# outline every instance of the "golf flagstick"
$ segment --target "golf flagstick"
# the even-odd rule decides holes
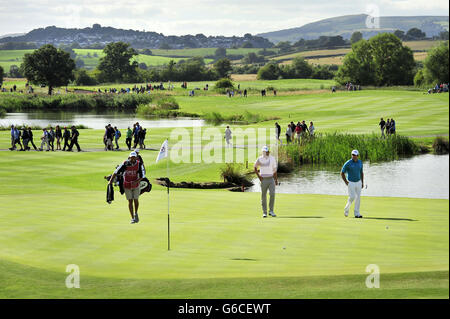
[[[169,169],[169,157],[167,160],[167,164],[166,168],[167,176],[166,181],[168,200],[168,250],[170,250],[170,199],[169,192],[170,194],[169,187],[170,189]],[[168,139],[166,139],[163,143],[161,147],[160,151],[156,160],[156,163],[160,160],[164,158],[169,156],[169,152]]]
[[[167,160],[167,186],[168,204],[168,251],[170,251],[170,189],[169,169],[169,157]],[[168,147],[168,142],[167,145],[167,157],[169,152]]]

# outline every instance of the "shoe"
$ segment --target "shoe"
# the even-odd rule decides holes
[[[270,216],[275,217],[276,217],[276,214],[272,211],[270,211],[269,214]]]
[[[355,218],[363,218],[363,216],[361,215],[356,215]]]
[[[344,211],[344,216],[347,217],[348,217],[348,212]]]
[[[266,218],[267,217],[267,213],[263,213],[263,218]]]
[[[131,219],[130,224],[132,224],[136,223],[135,219]]]
[[[139,221],[139,217],[137,213],[135,213],[134,216],[135,223],[138,223]]]

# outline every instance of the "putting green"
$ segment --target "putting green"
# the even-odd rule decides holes
[[[272,298],[324,297],[367,298],[448,297],[448,200],[393,198],[363,198],[361,207],[364,219],[345,218],[342,211],[347,198],[340,196],[278,194],[276,202],[277,218],[262,219],[258,193],[239,193],[211,190],[171,190],[171,251],[167,251],[167,193],[159,186],[141,197],[140,224],[130,226],[126,200],[116,192],[116,200],[109,206],[105,201],[105,182],[103,176],[109,174],[124,153],[116,152],[72,153],[0,152],[0,165],[9,169],[0,171],[0,183],[5,186],[0,191],[0,256],[3,280],[7,283],[0,288],[0,295],[5,298],[25,296],[30,298],[49,297],[65,298],[118,297],[171,297],[225,298],[259,296],[248,291],[250,286],[269,291]],[[80,266],[82,290],[75,292],[65,288],[65,270],[68,263]],[[378,264],[381,272],[381,292],[370,292],[364,285],[368,264]],[[149,158],[147,168],[150,178],[165,176],[165,163],[152,166]],[[49,279],[48,283],[29,288],[26,279],[35,277]],[[291,285],[289,293],[285,292],[287,281],[303,283],[296,288]],[[112,287],[120,287],[120,292],[107,292]],[[21,273],[23,280],[14,280]],[[387,290],[382,294],[384,283]]]

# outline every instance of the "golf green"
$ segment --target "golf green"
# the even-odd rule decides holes
[[[130,219],[125,199],[116,191],[116,199],[110,206],[106,202],[106,185],[103,176],[111,173],[115,166],[125,155],[121,152],[59,153],[37,152],[0,152],[0,183],[4,186],[0,190],[0,257],[1,279],[0,296],[4,298],[104,298],[268,298],[400,298],[431,297],[448,298],[448,200],[363,197],[361,207],[364,219],[347,218],[343,217],[344,196],[278,194],[276,201],[276,218],[261,218],[259,193],[235,193],[224,190],[187,190],[173,189],[170,194],[171,232],[171,250],[167,251],[167,192],[159,185],[149,194],[142,195],[140,202],[140,224],[129,224]],[[71,263],[80,267],[81,289],[65,289],[66,267]],[[369,264],[379,265],[381,275],[380,289],[365,288],[366,268]],[[156,152],[144,151],[149,179],[165,176],[165,163],[151,164]],[[196,165],[183,164],[176,173],[195,175]]]

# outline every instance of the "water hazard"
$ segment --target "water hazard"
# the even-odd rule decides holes
[[[121,129],[126,128],[134,123],[139,122],[144,128],[165,128],[188,127],[199,127],[205,125],[205,121],[201,119],[187,118],[159,119],[145,119],[137,117],[135,114],[130,114],[117,112],[113,113],[99,113],[61,112],[38,112],[34,113],[7,113],[4,117],[0,119],[0,126],[20,125],[27,125],[45,127],[50,124],[54,126],[57,125],[63,126],[70,125],[77,125],[81,124],[93,129],[103,129],[108,123]]]
[[[433,155],[427,154],[389,162],[377,163],[364,163],[365,181],[366,187],[362,192],[362,196],[405,197],[420,198],[449,199],[449,155]],[[305,165],[299,170],[287,175],[280,175],[279,180],[281,185],[277,186],[277,193],[314,194],[347,195],[347,189],[340,175],[340,167],[329,167]],[[255,179],[255,185],[248,191],[260,192],[259,180]]]

